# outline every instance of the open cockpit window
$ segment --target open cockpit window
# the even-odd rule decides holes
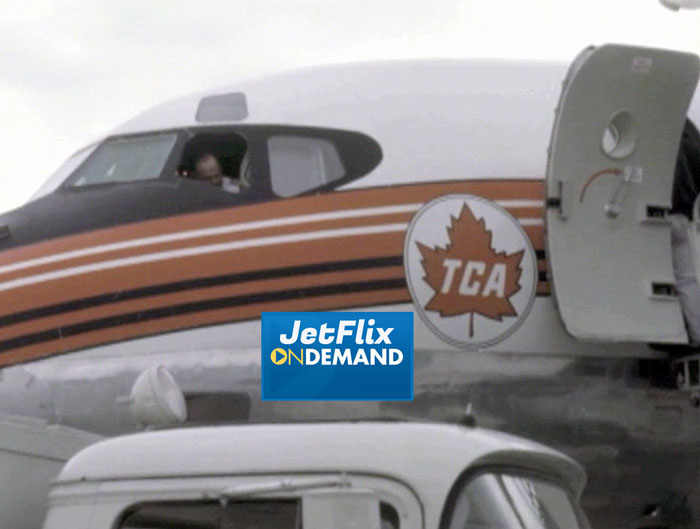
[[[307,193],[328,191],[368,173],[378,165],[382,158],[381,149],[375,140],[361,133],[331,129],[269,125],[248,125],[229,129],[196,129],[188,131],[191,137],[185,144],[177,172],[180,177],[215,185],[228,192],[245,194],[254,187],[258,196],[264,198],[282,197],[287,198]]]
[[[334,129],[273,125],[242,125],[233,127],[201,127],[108,138],[97,146],[72,172],[60,187],[64,190],[92,187],[105,184],[132,183],[137,184],[157,180],[167,185],[159,188],[162,197],[169,187],[183,199],[179,202],[215,207],[268,199],[293,197],[314,192],[318,193],[330,191],[370,173],[382,161],[382,152],[378,142],[366,135],[358,132]],[[178,210],[185,206],[181,203]]]
[[[197,132],[186,142],[177,171],[178,176],[212,185],[230,193],[242,193],[248,190],[251,184],[250,175],[250,167],[248,149],[246,140],[239,135],[231,132]]]
[[[156,179],[160,176],[177,140],[177,133],[150,135],[108,139],[98,147],[86,161],[80,165],[67,181],[67,185],[73,187],[79,187],[103,184],[131,182]]]

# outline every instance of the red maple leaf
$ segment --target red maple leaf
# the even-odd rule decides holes
[[[445,248],[431,248],[417,241],[417,245],[422,257],[422,265],[425,271],[424,281],[434,290],[435,294],[426,304],[425,310],[439,312],[441,316],[452,316],[470,313],[469,337],[474,337],[474,313],[493,320],[502,321],[504,316],[517,316],[517,312],[511,303],[510,298],[521,289],[519,282],[522,271],[520,264],[525,250],[507,254],[503,252],[496,252],[492,246],[492,233],[487,229],[483,218],[477,220],[465,202],[458,218],[451,216],[451,226],[447,228],[449,242]]]

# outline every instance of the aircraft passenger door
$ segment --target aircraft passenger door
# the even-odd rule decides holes
[[[560,314],[569,333],[583,340],[673,343],[687,343],[687,338],[679,300],[675,292],[672,264],[669,213],[673,176],[681,135],[689,104],[698,80],[699,60],[694,54],[616,45],[607,45],[583,51],[571,66],[564,83],[553,127],[547,170],[546,240],[551,279]]]

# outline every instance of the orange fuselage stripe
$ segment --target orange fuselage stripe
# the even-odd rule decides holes
[[[404,283],[403,267],[395,264],[322,272],[312,268],[323,264],[385,258],[400,262],[403,251],[405,229],[380,233],[362,233],[362,227],[409,224],[415,211],[402,211],[275,225],[248,230],[156,242],[29,266],[13,271],[0,272],[0,284],[17,279],[31,283],[0,291],[0,318],[29,312],[25,319],[0,326],[0,343],[17,343],[0,351],[0,366],[127,339],[197,327],[258,318],[262,310],[324,310],[409,302],[411,297]],[[0,252],[0,267],[32,259],[51,259],[56,254],[138,239],[291,216],[409,204],[420,205],[442,195],[457,193],[475,194],[493,200],[542,201],[543,181],[531,180],[488,180],[461,182],[449,182],[366,189],[276,201],[148,221],[89,232]],[[120,324],[60,337],[61,331],[73,325],[190,303],[238,297],[244,301],[231,307],[162,316],[142,322]],[[321,231],[359,228],[358,234],[285,242],[174,257],[113,267],[104,263],[164,252],[194,250],[207,245],[235,243],[281,236],[304,236]],[[32,311],[58,304],[155,286],[163,286],[162,292],[121,300],[117,294],[111,302],[32,316]],[[259,270],[271,271],[270,278],[245,280],[168,292],[168,285],[205,278],[227,277]],[[379,282],[377,289],[355,291],[304,296],[303,290],[324,286],[361,285],[371,281]],[[518,219],[543,219],[543,206],[517,204],[506,209]],[[298,297],[247,303],[244,298],[262,292],[292,292],[298,289]],[[536,251],[544,249],[544,230],[541,224],[523,226]],[[41,274],[60,272],[82,265],[96,268],[76,275],[45,280],[36,279]],[[34,335],[53,329],[57,334],[30,345],[22,343],[21,337]],[[308,273],[275,276],[275,271],[310,266]],[[536,293],[543,296],[551,293],[548,281],[539,281]],[[538,270],[546,271],[546,260],[539,259]],[[382,288],[381,280],[387,280],[387,288]]]

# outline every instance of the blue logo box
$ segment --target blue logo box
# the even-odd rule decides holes
[[[413,400],[413,312],[262,312],[261,388],[262,400]]]

